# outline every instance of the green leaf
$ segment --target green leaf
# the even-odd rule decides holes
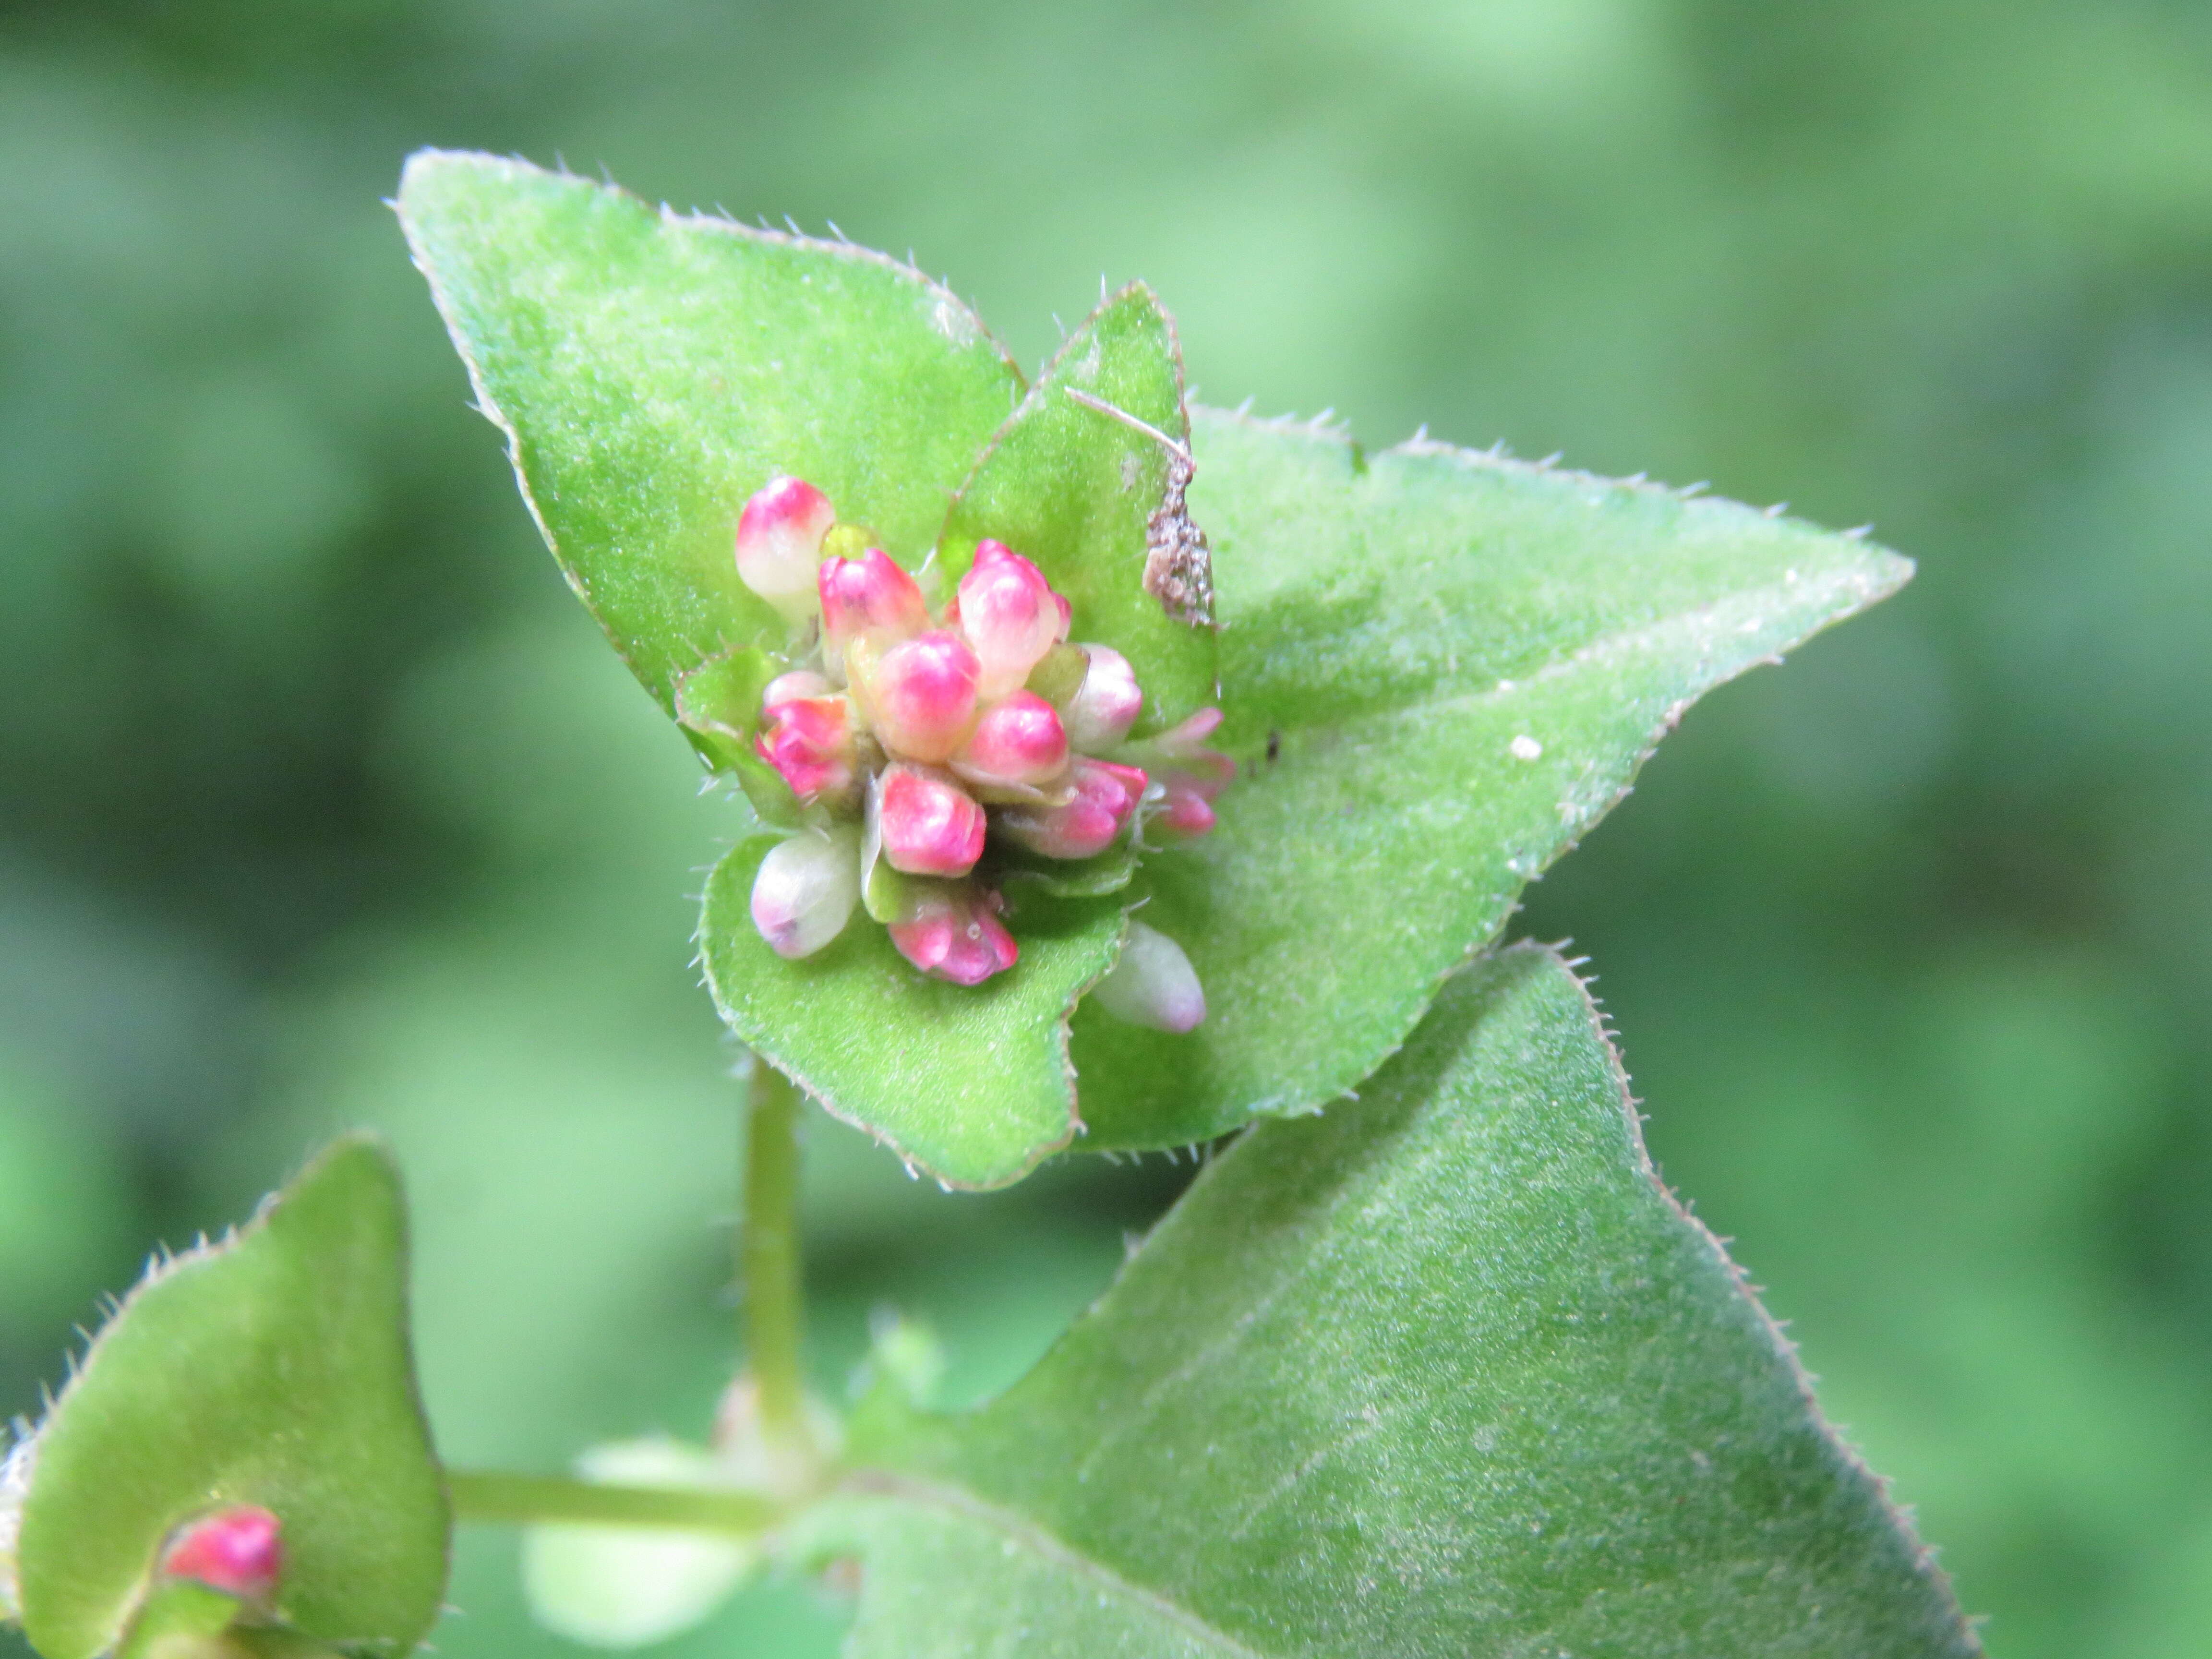
[[[1319,1117],[1259,1126],[1212,1165],[1097,1305],[1020,1385],[968,1419],[925,1419],[886,1436],[879,1397],[856,1455],[896,1466],[856,1484],[880,1495],[856,1522],[868,1559],[849,1659],[1008,1652],[1125,1656],[1792,1656],[1899,1659],[1976,1654],[1946,1584],[1869,1474],[1820,1421],[1802,1370],[1716,1241],[1667,1194],[1647,1158],[1624,1077],[1583,989],[1555,955],[1523,945],[1483,961],[1447,987],[1433,1012],[1363,1096]]]
[[[1216,645],[1209,615],[1211,578],[1182,507],[1188,428],[1179,351],[1171,320],[1148,289],[1137,283],[1108,300],[1065,344],[964,483],[945,526],[941,556],[951,575],[965,572],[979,539],[994,537],[1032,560],[1072,605],[1074,639],[1109,644],[1128,659],[1146,696],[1140,731],[1170,724],[1215,698]],[[1195,595],[1188,606],[1170,605],[1152,589],[1178,549],[1202,568],[1184,578]]]
[[[730,647],[781,642],[783,623],[736,577],[734,527],[747,497],[778,473],[803,477],[829,495],[844,521],[871,526],[900,562],[917,566],[934,544],[951,496],[1018,396],[1021,378],[965,304],[909,267],[856,246],[658,210],[611,187],[486,155],[425,150],[409,161],[398,203],[403,226],[475,384],[480,407],[507,433],[517,474],[549,544],[635,674],[671,712],[678,675]]]
[[[157,1267],[101,1332],[39,1433],[19,1541],[22,1617],[27,1636],[46,1659],[92,1659],[117,1643],[166,1540],[179,1524],[216,1506],[257,1504],[279,1516],[287,1559],[277,1610],[290,1625],[313,1639],[403,1655],[424,1638],[441,1607],[450,1525],[445,1492],[415,1390],[406,1322],[404,1208],[395,1171],[378,1144],[352,1137],[328,1150],[236,1237]]]
[[[1149,859],[1147,921],[1184,945],[1207,990],[1209,1018],[1183,1036],[1115,1024],[1086,1007],[1074,1024],[1088,1147],[1174,1146],[1208,1139],[1258,1115],[1307,1112],[1358,1085],[1413,1030],[1442,979],[1503,927],[1525,884],[1586,832],[1626,790],[1638,766],[1698,695],[1887,594],[1910,576],[1911,565],[1884,550],[1741,506],[1416,441],[1369,459],[1340,434],[1201,411],[1191,501],[1215,544],[1225,721],[1219,741],[1251,763],[1218,803],[1219,827],[1191,851]]]
[[[804,811],[786,780],[754,749],[764,690],[787,665],[761,647],[726,652],[680,674],[675,684],[674,709],[680,726],[709,769],[736,777],[756,815],[768,823],[794,829],[804,821]]]
[[[123,1642],[116,1650],[118,1659],[199,1659],[199,1656],[224,1655],[230,1651],[217,1641],[238,1620],[243,1608],[238,1599],[191,1580],[179,1580],[156,1585],[135,1613]]]
[[[1073,1078],[1067,1059],[1067,1018],[1078,997],[1111,966],[1125,927],[1121,903],[1109,897],[1025,902],[1018,914],[1019,959],[1014,968],[973,988],[929,979],[900,957],[886,931],[857,913],[840,938],[817,955],[793,963],[777,957],[751,924],[749,897],[756,871],[775,838],[759,836],[737,845],[709,877],[699,935],[708,982],[725,1018],[739,1036],[835,1114],[877,1136],[951,1186],[988,1188],[1015,1180],[1072,1138],[1076,1127]]]

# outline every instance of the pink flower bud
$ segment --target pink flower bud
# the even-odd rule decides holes
[[[1238,770],[1235,760],[1219,751],[1200,748],[1177,756],[1165,775],[1171,785],[1178,781],[1208,801],[1217,799],[1235,780]]]
[[[746,586],[794,623],[812,613],[817,605],[817,568],[823,539],[835,521],[835,512],[828,498],[814,487],[795,477],[778,477],[751,496],[742,511],[736,535],[735,555],[738,574]]]
[[[855,688],[868,711],[878,739],[895,757],[929,763],[950,760],[967,735],[976,712],[979,670],[975,654],[957,634],[937,629],[892,647],[878,659],[854,660]]]
[[[818,594],[823,622],[824,639],[831,653],[841,657],[848,644],[868,635],[888,641],[910,638],[930,627],[927,605],[915,581],[880,549],[870,549],[860,558],[834,557],[821,562],[818,575]]]
[[[161,1562],[161,1572],[169,1578],[191,1580],[246,1602],[264,1603],[275,1593],[283,1572],[284,1557],[279,1519],[268,1510],[252,1505],[240,1505],[215,1512],[187,1525],[174,1537]]]
[[[762,702],[763,709],[792,700],[832,696],[835,689],[823,675],[808,671],[793,671],[783,674],[769,683],[763,693]]]
[[[954,770],[978,783],[1036,787],[1055,778],[1066,766],[1070,745],[1058,714],[1046,700],[1026,690],[1016,691],[980,716],[973,732],[953,759]]]
[[[801,833],[773,848],[761,863],[751,892],[750,910],[755,927],[778,954],[792,960],[810,956],[830,943],[843,931],[860,894],[860,830],[848,825],[824,834]]]
[[[1054,591],[1036,565],[997,541],[986,539],[978,544],[972,567],[959,582],[954,616],[982,666],[981,693],[988,702],[1020,686],[1053,645],[1066,635],[1072,613],[1066,600]]]
[[[1147,831],[1166,840],[1188,842],[1202,837],[1212,830],[1218,820],[1208,799],[1180,774],[1172,775],[1165,781],[1164,796],[1157,811],[1146,822]]]
[[[1073,766],[1073,798],[1054,806],[1009,808],[999,814],[998,825],[1010,838],[1042,856],[1066,860],[1092,857],[1109,846],[1124,830],[1142,799],[1148,780],[1143,770],[1079,756]]]
[[[1122,654],[1104,645],[1087,644],[1080,647],[1088,659],[1088,671],[1067,709],[1066,723],[1070,744],[1079,751],[1096,752],[1121,742],[1142,710],[1143,695],[1132,666]]]
[[[1203,708],[1152,741],[1152,750],[1169,757],[1169,763],[1158,769],[1160,804],[1146,822],[1147,832],[1170,842],[1188,842],[1204,836],[1214,828],[1217,817],[1211,805],[1236,778],[1237,768],[1232,757],[1205,747],[1203,743],[1219,726],[1223,716],[1218,708]]]
[[[812,676],[787,675],[771,684],[763,711],[763,725],[755,741],[756,751],[777,771],[803,804],[823,799],[835,802],[850,798],[859,781],[849,705],[841,696],[801,696],[776,701],[774,694],[788,681],[816,678]]]
[[[909,919],[891,923],[888,930],[896,948],[914,966],[930,975],[963,986],[973,986],[1013,966],[1018,957],[1018,945],[995,915],[995,896],[986,894],[967,882],[930,890]]]
[[[1090,994],[1103,1012],[1126,1022],[1177,1034],[1190,1030],[1204,1019],[1206,1011],[1204,990],[1185,952],[1173,939],[1141,922],[1132,919],[1118,963]]]
[[[981,856],[985,844],[986,825],[984,809],[952,779],[904,763],[894,763],[882,775],[877,820],[882,853],[893,868],[908,874],[951,877],[965,875]]]
[[[1151,739],[1152,745],[1164,754],[1180,758],[1194,756],[1202,752],[1203,744],[1220,726],[1224,716],[1219,708],[1202,708],[1169,730]]]

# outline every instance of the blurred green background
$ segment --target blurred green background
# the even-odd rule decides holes
[[[1904,597],[1698,710],[1615,818],[1534,894],[1522,927],[1591,953],[1669,1177],[1736,1246],[1822,1379],[1826,1404],[1918,1514],[2000,1659],[2212,1654],[2212,17],[2202,2],[1535,0],[796,6],[673,0],[6,0],[0,33],[0,1406],[30,1411],[80,1322],[150,1247],[234,1218],[334,1127],[374,1122],[398,1141],[418,1206],[420,1346],[437,1430],[455,1460],[553,1468],[590,1438],[702,1425],[734,1348],[726,1252],[735,1161],[731,1056],[687,966],[691,892],[726,824],[678,739],[605,648],[538,545],[380,198],[416,145],[481,146],[610,174],[652,198],[842,228],[950,274],[1028,362],[1112,279],[1150,277],[1177,311],[1200,392],[1270,412],[1334,406],[1376,445],[1412,430],[1715,488],[1877,534],[1923,562]],[[955,1397],[1010,1380],[1091,1296],[1188,1168],[1066,1161],[1008,1195],[950,1199],[826,1121],[812,1129],[811,1265],[823,1386],[836,1389],[878,1301],[925,1315],[952,1344]],[[573,1651],[522,1621],[506,1536],[470,1533],[440,1650],[451,1659]],[[679,1644],[684,1655],[829,1650],[838,1612],[804,1586],[775,1586]]]

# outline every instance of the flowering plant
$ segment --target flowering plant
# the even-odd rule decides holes
[[[634,1645],[684,1629],[760,1571],[819,1571],[859,1591],[848,1653],[1793,1652],[1960,1656],[1977,1650],[1940,1574],[1814,1407],[1803,1375],[1720,1248],[1656,1182],[1609,1037],[1571,963],[1537,945],[1491,949],[1525,884],[1595,823],[1698,695],[1893,590],[1910,568],[1877,548],[1746,507],[1417,440],[1372,455],[1337,428],[1187,407],[1173,325],[1141,286],[1109,296],[1031,383],[945,287],[855,246],[658,211],[609,187],[489,157],[427,153],[410,162],[398,205],[410,242],[551,550],[624,659],[731,797],[737,833],[706,884],[698,944],[709,988],[752,1060],[743,1250],[750,1349],[711,1434],[592,1448],[570,1479],[442,1468],[412,1391],[397,1179],[373,1143],[342,1142],[236,1240],[161,1267],[123,1307],[0,1490],[0,1585],[46,1659],[411,1649],[436,1615],[452,1516],[530,1524],[525,1568],[542,1618],[583,1640]],[[891,1322],[842,1414],[805,1388],[792,1194],[802,1093],[954,1187],[1003,1185],[1057,1150],[1148,1150],[1237,1138],[1028,1379],[973,1413],[932,1412],[928,1339]]]

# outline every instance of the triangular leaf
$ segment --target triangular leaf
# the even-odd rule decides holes
[[[444,1488],[415,1390],[406,1322],[404,1209],[394,1169],[377,1143],[353,1137],[327,1151],[237,1237],[158,1267],[106,1327],[39,1432],[18,1547],[25,1632],[46,1659],[90,1659],[112,1647],[136,1607],[164,1540],[179,1524],[220,1505],[257,1504],[279,1517],[287,1560],[276,1610],[296,1630],[319,1641],[404,1655],[426,1635],[442,1603],[449,1522]]]
[[[729,853],[710,876],[701,924],[702,957],[718,1005],[734,1031],[836,1115],[866,1129],[951,1185],[989,1188],[1018,1179],[1048,1152],[1066,1144],[1077,1127],[1073,1073],[1067,1060],[1067,1018],[1078,997],[1111,966],[1126,925],[1115,898],[1022,898],[1015,920],[1022,955],[1014,968],[975,988],[926,978],[899,956],[884,929],[857,915],[836,940],[817,955],[793,963],[777,957],[752,925],[748,909],[754,876],[774,839],[756,836]]]
[[[1658,1184],[1620,1068],[1580,985],[1553,954],[1520,946],[1471,969],[1364,1094],[1318,1118],[1260,1126],[1208,1170],[1103,1298],[1023,1383],[972,1418],[895,1428],[864,1413],[858,1455],[893,1467],[854,1485],[883,1494],[857,1523],[868,1558],[849,1659],[920,1659],[991,1651],[1152,1656],[1753,1655],[1931,1659],[1977,1653],[1945,1583],[1869,1474],[1823,1425],[1790,1352],[1716,1242]]]
[[[1180,356],[1171,321],[1150,290],[1139,283],[1110,298],[1067,341],[964,484],[946,525],[942,553],[951,574],[964,572],[981,538],[995,538],[1031,559],[1073,606],[1076,638],[1110,644],[1129,659],[1147,696],[1139,732],[1170,724],[1214,699],[1216,664],[1205,551],[1183,511],[1188,429]],[[1174,569],[1178,556],[1199,568]]]
[[[747,497],[779,473],[803,477],[829,495],[844,521],[871,526],[901,562],[918,566],[934,543],[953,492],[1018,397],[1021,378],[963,302],[913,269],[858,246],[657,210],[612,187],[490,156],[427,150],[410,160],[397,205],[410,242],[489,415],[508,434],[516,471],[550,547],[641,681],[672,710],[677,675],[729,647],[781,641],[784,624],[737,579],[732,544]]]
[[[1214,544],[1222,638],[1224,744],[1248,758],[1247,775],[1219,799],[1219,827],[1190,852],[1149,860],[1146,921],[1184,945],[1207,989],[1209,1018],[1191,1034],[1167,1036],[1082,1012],[1074,1042],[1090,1147],[1172,1146],[1209,1139],[1258,1115],[1310,1111],[1357,1085],[1413,1030],[1443,976],[1502,928],[1525,884],[1576,842],[1626,791],[1640,763],[1698,696],[1893,591],[1911,567],[1886,551],[1745,507],[1418,442],[1368,458],[1337,433],[1200,411],[1193,431],[1199,470],[1190,499]]]

